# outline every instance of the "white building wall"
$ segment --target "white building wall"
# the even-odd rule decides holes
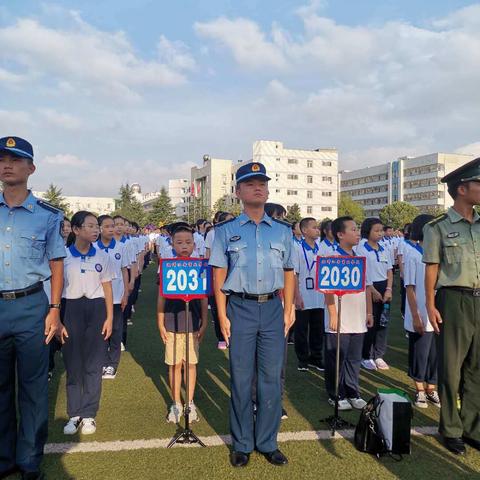
[[[175,206],[175,213],[178,219],[186,215],[188,208],[189,186],[189,179],[170,179],[168,185],[168,194],[171,200],[172,205]]]
[[[99,215],[110,214],[115,210],[115,199],[108,197],[95,197],[73,196],[65,196],[63,197],[68,205],[70,210],[74,213],[81,210],[85,210]],[[40,198],[44,198],[45,192],[33,192],[34,195]]]

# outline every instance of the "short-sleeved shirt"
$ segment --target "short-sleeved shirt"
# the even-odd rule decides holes
[[[61,235],[63,216],[62,212],[38,199],[30,192],[22,205],[10,208],[7,204],[2,193],[0,193],[0,291],[7,291],[23,289],[42,281],[47,280],[51,275],[49,260],[65,258],[64,240]]]
[[[464,218],[452,207],[443,215],[426,224],[424,228],[423,255],[423,263],[440,265],[436,288],[453,286],[469,288],[480,288],[480,216],[474,211],[473,224]]]
[[[205,240],[203,236],[198,232],[194,232],[193,236],[194,236],[195,247],[197,251],[199,256],[205,256]]]
[[[205,238],[205,248],[207,248],[211,251],[212,248],[215,235],[215,230],[213,227],[207,234]]]
[[[367,241],[366,241],[357,246],[355,250],[357,255],[366,257],[366,267],[369,273],[370,280],[373,282],[379,282],[387,280],[388,271],[392,269],[391,256],[379,243],[377,250],[370,246]]]
[[[264,294],[271,293],[284,287],[284,270],[293,270],[292,251],[292,238],[290,225],[285,222],[274,219],[265,214],[258,225],[243,212],[240,216],[217,225],[213,246],[209,262],[211,266],[228,269],[227,276],[222,289],[227,294],[233,292],[255,294]]]
[[[320,256],[333,256],[335,251],[336,251],[337,246],[337,242],[331,242],[326,238],[324,239],[318,243],[319,247],[318,254]]]
[[[313,248],[304,241],[300,244],[295,242],[292,254],[292,256],[295,272],[297,274],[300,293],[304,304],[304,310],[320,308],[324,308],[324,294],[319,292],[315,288],[316,262],[318,251],[318,244]]]
[[[111,282],[115,276],[112,270],[110,260],[108,255],[99,249],[91,245],[89,252],[85,255],[78,251],[74,244],[67,248],[67,256],[64,262],[64,287],[62,297],[66,299],[78,299],[84,297],[89,299],[104,298],[104,292],[102,283]]]
[[[165,299],[165,327],[168,332],[182,333],[186,333],[186,328],[185,301],[174,299]],[[200,327],[201,319],[201,300],[197,299],[189,301],[189,332],[198,332]]]
[[[425,283],[425,265],[422,261],[422,256],[423,250],[421,246],[411,243],[406,245],[405,249],[404,278],[404,283],[405,287],[410,286],[415,286],[415,290],[418,313],[423,322],[425,330],[429,332],[434,330],[429,321],[426,306]],[[410,332],[414,332],[413,323],[413,318],[409,303],[407,298],[406,305],[404,323],[404,329]]]
[[[113,300],[113,304],[120,304],[124,293],[124,282],[122,272],[122,268],[125,268],[129,266],[128,252],[125,244],[118,242],[114,239],[112,239],[109,245],[105,246],[99,239],[95,245],[102,251],[108,254],[113,272],[116,277],[112,280]]]

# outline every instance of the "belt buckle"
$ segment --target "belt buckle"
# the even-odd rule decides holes
[[[474,297],[480,297],[480,288],[474,288],[472,293]]]
[[[2,292],[2,294],[1,295],[4,300],[12,300],[16,299],[16,295],[15,292]]]
[[[269,295],[267,294],[260,294],[262,295],[258,295],[258,297],[257,301],[260,303],[264,303],[268,301],[269,297]],[[480,290],[479,291],[480,293]]]

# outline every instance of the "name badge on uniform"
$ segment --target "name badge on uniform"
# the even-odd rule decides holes
[[[459,236],[459,232],[451,232],[447,234],[447,238],[455,238]]]
[[[228,240],[231,242],[235,242],[241,239],[241,236],[235,235],[237,236],[233,236]]]
[[[96,271],[96,266],[94,261],[88,257],[84,258],[82,258],[80,264],[80,268],[82,273],[94,271]]]
[[[314,279],[311,277],[307,277],[305,280],[306,285],[306,289],[309,290],[313,290],[315,285],[314,284]]]

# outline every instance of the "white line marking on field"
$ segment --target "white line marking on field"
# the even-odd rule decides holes
[[[46,445],[45,450],[45,454],[66,454],[77,453],[126,451],[130,450],[151,449],[165,449],[171,438],[163,439],[125,440],[100,442],[81,442],[51,443]],[[354,435],[354,429],[349,429],[336,432],[335,436],[331,437],[331,430],[288,432],[282,432],[278,434],[278,442],[297,441],[313,441],[335,439],[352,439]],[[200,437],[207,447],[212,447],[232,444],[230,435],[218,436]],[[412,436],[429,436],[437,434],[437,427],[417,427],[412,429]],[[182,447],[187,447],[198,446],[197,445],[182,445]],[[175,448],[180,447],[177,444]]]

